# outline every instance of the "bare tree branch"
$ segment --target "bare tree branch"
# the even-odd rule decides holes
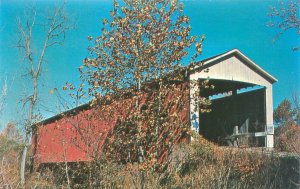
[[[24,55],[23,59],[26,64],[26,75],[29,75],[31,77],[32,85],[32,93],[26,96],[22,101],[24,109],[27,104],[28,106],[28,118],[24,126],[26,132],[25,143],[22,156],[21,163],[20,173],[21,181],[21,185],[25,185],[25,178],[24,174],[25,170],[25,162],[27,154],[27,148],[30,138],[32,130],[31,126],[36,122],[39,117],[37,109],[38,100],[39,96],[38,90],[39,86],[39,79],[41,76],[42,71],[42,67],[46,62],[45,57],[48,47],[53,47],[56,45],[63,45],[65,38],[65,33],[70,29],[72,29],[71,24],[67,23],[68,21],[65,11],[65,3],[57,8],[56,8],[54,12],[48,15],[48,18],[45,24],[40,25],[36,23],[36,20],[42,17],[37,17],[38,13],[36,7],[31,7],[29,10],[29,14],[22,19],[19,16],[16,20],[16,23],[19,35],[16,47],[23,51]],[[46,34],[40,52],[34,52],[33,47],[33,40],[35,37],[35,31],[41,26],[46,29]]]
[[[271,7],[271,9],[268,15],[272,20],[269,22],[268,26],[277,28],[280,30],[276,35],[274,39],[275,42],[284,32],[285,32],[289,30],[295,30],[299,36],[300,32],[300,20],[297,14],[298,14],[299,7],[300,3],[300,0],[291,0],[287,3],[285,3],[281,0],[280,0],[277,7]],[[299,46],[292,47],[292,51],[297,51],[299,48]]]
[[[8,90],[7,83],[7,78],[5,78],[4,81],[4,83],[1,89],[0,90],[1,90],[0,93],[0,115],[3,110],[6,104],[6,102],[5,102]]]

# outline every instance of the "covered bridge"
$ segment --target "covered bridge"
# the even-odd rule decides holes
[[[201,61],[202,64],[189,71],[187,78],[182,84],[178,85],[183,94],[169,94],[168,100],[175,99],[177,95],[185,95],[188,101],[180,107],[174,108],[180,115],[180,119],[194,130],[203,135],[204,137],[221,145],[236,145],[259,146],[273,148],[273,136],[274,132],[273,119],[272,90],[272,86],[277,80],[238,50],[236,49],[224,53]],[[72,110],[63,113],[47,119],[38,124],[32,140],[33,157],[36,164],[56,162],[63,162],[88,161],[92,159],[88,156],[89,147],[82,143],[75,142],[79,140],[75,127],[81,120],[78,119],[90,114],[93,110],[88,103]],[[104,122],[96,122],[92,120],[97,127],[92,131],[95,135],[99,130],[99,134],[98,138],[105,137],[109,130],[113,127],[117,120],[108,120]],[[201,110],[195,106],[194,95],[198,95],[211,99],[211,113],[201,113]],[[199,89],[197,85],[190,85],[191,81],[200,82],[206,80],[215,87],[208,89]],[[123,109],[116,103],[109,107]],[[101,140],[98,144],[101,152]],[[87,123],[84,127],[88,127]]]

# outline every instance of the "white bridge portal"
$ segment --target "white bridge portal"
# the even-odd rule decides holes
[[[240,136],[259,138],[256,142],[263,146],[271,148],[274,146],[273,137],[274,133],[273,118],[272,85],[278,80],[272,76],[260,67],[238,50],[235,49],[228,52],[204,60],[190,72],[189,78],[191,83],[200,82],[206,80],[215,87],[212,89],[202,89],[197,85],[190,85],[190,116],[192,129],[200,133],[206,137],[217,142],[218,138],[241,138]],[[211,113],[202,113],[194,99],[195,95],[203,97],[210,98],[212,102],[211,109]],[[234,128],[238,129],[234,134]]]

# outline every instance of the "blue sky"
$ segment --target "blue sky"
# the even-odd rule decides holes
[[[285,98],[291,98],[293,92],[300,92],[300,59],[299,52],[293,52],[291,48],[300,44],[299,41],[299,35],[294,31],[286,31],[275,43],[273,40],[278,30],[266,26],[270,19],[267,15],[271,6],[275,6],[278,1],[239,0],[213,0],[191,1],[185,0],[184,13],[190,17],[193,34],[200,35],[205,34],[206,38],[203,47],[202,59],[236,48],[240,49],[243,53],[279,80],[274,86],[273,92],[274,108]],[[79,78],[78,68],[88,53],[87,48],[89,44],[86,36],[98,36],[100,32],[101,21],[103,17],[107,17],[111,8],[111,1],[82,1],[78,0],[67,2],[67,11],[76,24],[76,29],[70,31],[67,35],[66,42],[64,46],[52,48],[47,53],[46,58],[47,62],[43,70],[43,74],[41,82],[41,112],[45,118],[53,115],[58,112],[57,107],[59,103],[55,95],[52,95],[48,92],[55,87],[59,89],[68,81],[74,83],[78,82]],[[7,77],[9,88],[8,95],[6,101],[6,106],[0,117],[0,130],[10,121],[18,122],[22,120],[22,106],[19,102],[22,97],[29,89],[30,85],[29,80],[24,78],[24,68],[20,51],[13,47],[17,39],[15,19],[18,16],[24,19],[24,8],[30,5],[32,1],[0,0],[0,88],[3,84],[4,77]],[[45,8],[53,8],[57,1],[36,1],[35,4],[39,11],[38,16],[45,12]],[[43,37],[41,33],[36,33],[37,38]]]

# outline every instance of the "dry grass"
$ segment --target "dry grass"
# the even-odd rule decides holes
[[[19,185],[18,164],[18,145],[15,143],[6,139],[4,136],[0,135],[0,188],[9,188],[7,189],[13,188],[17,188]]]
[[[206,188],[218,189],[233,188],[262,188],[298,188],[293,182],[297,184],[297,174],[292,173],[292,168],[296,166],[298,162],[290,163],[294,161],[280,159],[280,158],[264,154],[260,151],[248,151],[243,149],[225,148],[221,148],[209,142],[201,137],[197,137],[191,144],[182,144],[176,147],[169,159],[168,167],[166,171],[158,173],[150,169],[141,171],[138,164],[130,164],[124,165],[109,163],[98,162],[97,164],[89,163],[84,163],[80,165],[69,164],[71,181],[71,188],[124,188],[133,189],[148,188],[146,189],[169,188],[177,189],[186,188],[196,189]],[[0,140],[6,144],[1,146],[1,150],[4,146],[6,150],[1,154],[0,175],[0,188],[19,188],[18,163],[18,145],[5,143],[4,140]],[[25,188],[67,188],[64,165],[50,165],[39,171],[31,174],[27,172],[27,184]]]
[[[2,159],[0,167],[0,188],[17,188],[19,185],[19,178],[18,171],[17,166],[16,168],[17,163],[12,164],[4,157],[2,157]]]

